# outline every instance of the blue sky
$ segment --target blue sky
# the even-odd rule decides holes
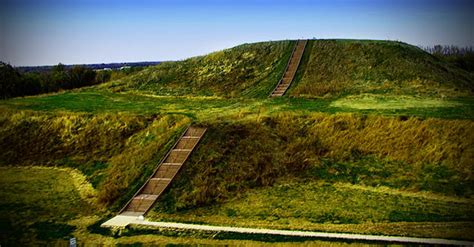
[[[273,40],[305,38],[339,38],[399,40],[416,45],[450,44],[463,46],[474,45],[474,0],[313,0],[252,0],[213,0],[194,1],[184,0],[109,0],[2,0],[0,11],[0,60],[5,61],[17,66],[31,65],[99,63],[134,61],[153,61],[176,60],[207,53],[244,43]]]

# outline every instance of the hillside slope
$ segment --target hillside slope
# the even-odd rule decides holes
[[[110,204],[117,199],[125,201],[117,201],[115,206],[119,207],[128,199],[123,196],[134,192],[146,179],[147,175],[153,171],[155,164],[174,142],[174,140],[189,123],[189,119],[182,116],[168,115],[158,115],[146,116],[127,114],[101,114],[67,113],[49,114],[35,112],[13,111],[3,111],[0,120],[0,167],[13,165],[18,166],[29,166],[33,165],[42,166],[68,167],[77,169],[84,174],[89,182],[98,189],[99,201],[105,204]]]
[[[222,119],[198,119],[198,124],[209,127],[207,134],[150,216],[157,219],[227,224],[231,222],[259,226],[286,228],[290,226],[302,229],[341,231],[366,228],[358,224],[380,223],[386,225],[362,232],[392,234],[392,223],[411,221],[420,225],[432,224],[419,232],[419,236],[448,237],[466,237],[465,231],[471,231],[473,196],[474,125],[471,120],[422,119],[415,117],[385,117],[376,115],[311,113],[277,113],[270,115],[255,114],[243,118],[239,111]],[[93,199],[99,201],[98,207],[109,212],[118,210],[143,183],[191,119],[184,115],[166,114],[96,113],[9,111],[4,110],[0,122],[0,167],[12,172],[16,171],[12,166],[48,166],[74,168],[92,185],[97,194]],[[3,188],[0,192],[8,196],[4,215],[15,214],[14,193]],[[25,224],[13,229],[29,228],[36,218],[19,216]],[[53,231],[60,223],[70,231],[60,220],[46,223]],[[97,219],[85,222],[83,226],[101,225]],[[340,203],[342,195],[351,195],[351,202]],[[389,209],[376,203],[381,200],[389,202]],[[36,207],[32,201],[24,201],[25,207]],[[445,235],[445,228],[449,228],[455,233]],[[352,201],[358,205],[371,205],[352,208]],[[329,229],[326,222],[331,222],[335,228]],[[108,219],[106,211],[98,215]],[[15,222],[14,218],[7,217],[9,222]],[[403,223],[398,229],[407,229]],[[310,204],[300,203],[310,200]],[[40,207],[48,207],[46,202]]]
[[[300,69],[299,81],[291,89],[291,96],[331,96],[343,94],[356,94],[363,93],[434,96],[447,96],[472,95],[474,88],[474,76],[467,71],[454,66],[414,46],[399,42],[389,41],[335,40],[317,40],[309,42],[306,52],[306,56]]]
[[[472,209],[473,184],[473,122],[468,120],[409,119],[343,114],[309,114],[303,117],[292,114],[285,114],[272,117],[229,122],[207,123],[208,132],[197,149],[148,217],[160,221],[178,221],[228,225],[334,231],[412,235],[408,221],[425,227],[416,234],[420,236],[467,238],[472,228],[465,230],[461,223],[474,220]],[[446,228],[450,228],[457,233],[443,235]],[[442,226],[437,222],[449,222],[452,226]]]
[[[472,95],[474,88],[474,75],[469,72],[444,61],[414,46],[399,42],[391,41],[347,40],[311,40],[308,44],[294,83],[290,88],[289,95],[299,97],[325,96],[330,97],[351,94],[365,93],[432,96],[438,97],[463,96]],[[134,91],[158,95],[200,95],[232,97],[266,97],[277,83],[283,72],[295,41],[276,41],[247,44],[201,56],[175,62],[167,62],[147,69],[128,77],[102,85],[101,87],[115,92]]]
[[[373,116],[360,116],[348,114],[339,114],[331,115],[319,113],[302,117],[294,114],[286,114],[260,119],[247,120],[234,123],[208,123],[208,133],[185,167],[169,194],[173,199],[164,204],[179,209],[227,200],[249,188],[272,185],[279,177],[299,177],[318,180],[340,181],[370,186],[387,186],[399,189],[424,190],[451,195],[472,196],[473,188],[472,174],[474,161],[473,140],[474,122],[467,120],[451,120],[431,119],[423,120],[415,118],[404,119]]]
[[[232,48],[202,56],[190,58],[183,61],[173,62],[166,62],[156,66],[148,68],[141,72],[121,80],[109,83],[102,86],[115,91],[139,91],[159,95],[194,95],[239,96],[266,96],[281,76],[294,44],[292,41],[283,41],[279,42],[266,42],[242,45]]]

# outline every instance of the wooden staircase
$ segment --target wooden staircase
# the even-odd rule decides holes
[[[165,190],[171,182],[199,142],[205,133],[206,132],[206,128],[195,127],[189,126],[184,133],[162,160],[158,167],[152,175],[120,212],[120,215],[129,216],[137,216],[144,215],[153,205],[158,198]]]
[[[284,95],[291,84],[295,76],[303,55],[308,40],[298,40],[293,50],[285,71],[285,72],[279,82],[270,95],[270,97],[279,97]]]

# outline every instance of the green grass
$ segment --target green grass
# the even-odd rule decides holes
[[[472,74],[435,57],[418,48],[401,42],[383,41],[349,40],[315,40],[309,42],[307,50],[310,54],[308,58],[304,58],[297,81],[290,91],[290,95],[295,96],[312,97],[316,96],[333,97],[348,94],[370,93],[404,95],[419,95],[433,97],[451,97],[472,95],[474,84]]]
[[[219,97],[187,97],[157,96],[129,93],[114,93],[95,91],[70,92],[34,97],[18,98],[0,101],[0,108],[15,110],[29,110],[50,112],[73,111],[71,112],[146,114],[179,114],[198,121],[205,120],[232,118],[237,115],[241,117],[258,115],[269,116],[285,112],[296,112],[302,115],[315,112],[335,113],[340,112],[370,114],[389,116],[416,116],[424,118],[474,119],[474,99],[470,97],[446,99],[406,96],[397,96],[391,95],[383,96],[366,94],[362,95],[330,99],[318,98],[314,99],[296,98],[261,99],[239,98],[228,99]]]
[[[114,240],[111,234],[96,231],[99,223],[122,206],[145,180],[185,127],[192,122],[208,127],[208,132],[169,190],[159,202],[152,217],[172,220],[329,231],[462,238],[472,231],[473,162],[474,102],[472,95],[472,75],[433,57],[412,46],[397,42],[341,40],[315,40],[309,42],[295,81],[286,97],[268,99],[268,94],[281,77],[294,43],[290,41],[250,44],[182,61],[165,63],[99,86],[53,94],[0,101],[0,166],[46,166],[63,168],[2,168],[0,193],[5,200],[2,205],[2,227],[15,238],[26,236],[48,241],[65,238],[72,234],[87,240],[112,244],[144,242],[151,243],[226,243],[190,235],[153,236],[144,231],[140,237],[130,235]],[[85,185],[93,187],[93,200],[84,196],[76,185],[64,185],[79,172],[84,175]],[[99,215],[94,215],[84,202],[100,207]],[[20,226],[25,226],[29,230],[22,235]],[[77,202],[70,211],[64,206]],[[28,188],[36,188],[30,199]],[[12,213],[17,207],[24,210],[17,214]]]
[[[405,119],[361,116],[341,114],[330,115],[318,114],[301,117],[289,114],[280,116],[234,122],[208,123],[208,132],[180,174],[174,181],[169,191],[165,193],[157,204],[157,209],[171,214],[214,204],[225,203],[253,188],[273,186],[278,179],[298,178],[311,180],[325,180],[331,183],[342,182],[363,186],[377,187],[384,186],[404,191],[427,191],[454,197],[469,198],[473,196],[473,181],[469,177],[472,166],[472,131],[474,127],[471,121],[463,120],[422,120],[414,118]]]
[[[363,110],[380,109],[396,109],[419,108],[455,108],[463,105],[457,102],[434,98],[406,96],[377,95],[368,94],[360,94],[362,95],[357,95],[345,97],[332,102],[331,107],[346,108],[359,109]]]
[[[156,245],[170,244],[185,245],[234,245],[238,244],[261,245],[265,243],[252,241],[236,241],[226,238],[222,240],[212,238],[212,236],[202,237],[195,234],[167,233],[143,233],[137,236],[129,234],[125,231],[122,235],[115,235],[102,230],[102,234],[89,230],[102,218],[112,217],[110,213],[95,203],[97,199],[96,191],[86,181],[85,177],[76,170],[65,168],[31,167],[0,167],[0,224],[0,241],[2,245],[10,246],[25,245],[23,246],[51,245],[68,246],[70,237],[75,237],[79,245],[95,245],[99,244],[108,245],[131,245],[135,244]],[[344,246],[349,244],[309,240],[301,244],[321,246]],[[284,243],[284,239],[272,245],[284,246],[289,245],[298,245],[298,243]]]
[[[313,230],[323,230],[349,232],[356,232],[370,234],[394,234],[406,236],[414,236],[473,239],[468,233],[473,230],[472,225],[466,229],[466,223],[474,221],[473,200],[441,196],[429,193],[413,193],[395,190],[384,187],[367,187],[341,183],[330,183],[322,181],[291,181],[281,181],[273,186],[253,190],[229,200],[225,203],[181,211],[171,214],[164,213],[158,210],[152,211],[149,215],[153,220],[191,222],[206,224],[263,227],[286,229]],[[409,222],[423,223],[426,227],[413,231],[409,226],[414,224]],[[453,222],[451,231],[444,231],[446,226],[434,222]]]
[[[100,88],[116,92],[131,91],[138,91],[158,95],[178,96],[189,95],[197,96],[254,97],[266,97],[274,86],[282,74],[294,44],[294,41],[281,41],[279,42],[265,42],[241,45],[233,48],[215,52],[204,56],[195,57],[175,62],[164,62],[159,65],[145,69],[137,74],[104,84]]]
[[[324,97],[333,98],[343,95],[364,93],[406,95],[418,95],[432,97],[447,97],[472,96],[474,88],[474,76],[469,72],[431,55],[414,46],[402,42],[361,40],[309,40],[294,82],[287,95],[299,97]],[[295,41],[276,41],[247,44],[201,56],[175,62],[168,62],[145,69],[136,74],[101,85],[98,89],[116,92],[137,92],[165,96],[217,96],[229,98],[241,97],[252,98],[265,98],[277,84],[283,73]]]
[[[156,164],[190,122],[188,118],[177,115],[152,115],[147,116],[131,114],[112,114],[108,113],[92,114],[64,112],[54,113],[47,113],[15,111],[7,111],[0,117],[0,166],[8,166],[12,164],[19,166],[27,166],[31,165],[71,167],[79,170],[86,175],[88,180],[98,189],[100,202],[107,205],[115,203],[112,208],[116,209],[121,207],[144,181],[149,174],[154,170]]]
[[[94,202],[96,196],[95,192],[78,171],[70,169],[60,168],[26,167],[21,168],[15,167],[0,167],[0,195],[0,199],[1,235],[2,243],[31,244],[30,240],[38,240],[51,241],[57,239],[68,239],[77,227],[67,222],[78,217],[93,215],[98,208]]]

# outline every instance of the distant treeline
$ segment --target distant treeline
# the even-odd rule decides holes
[[[0,62],[0,98],[4,99],[14,97],[40,94],[94,85],[108,81],[112,79],[118,79],[131,73],[142,69],[144,67],[132,67],[116,71],[108,70],[97,71],[88,67],[79,65],[73,66],[68,66],[61,64],[56,65],[45,71],[39,71],[23,72],[17,68],[15,68],[8,64]]]
[[[430,53],[435,56],[453,64],[456,66],[471,72],[474,72],[474,47],[470,46],[466,47],[461,47],[450,45],[451,46],[436,45],[432,46],[420,47],[424,50]]]
[[[424,50],[434,55],[449,56],[465,56],[470,54],[474,54],[474,48],[470,46],[468,47],[461,47],[450,45],[451,46],[436,45],[434,46],[430,46],[422,47]]]
[[[80,66],[91,69],[95,70],[108,69],[116,70],[125,68],[129,67],[133,68],[138,67],[143,67],[156,65],[160,63],[161,62],[125,62],[123,63],[108,63],[94,64],[72,65],[64,65],[66,69],[70,69],[75,66]],[[20,66],[22,67],[17,67],[18,71],[23,73],[24,72],[46,72],[51,70],[55,66]]]

